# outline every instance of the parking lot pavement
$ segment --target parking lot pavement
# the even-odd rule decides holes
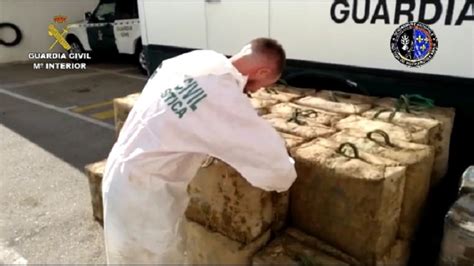
[[[11,263],[26,260],[30,263],[105,263],[102,228],[93,220],[87,179],[83,170],[85,165],[105,158],[114,142],[112,99],[140,91],[146,82],[146,76],[142,75],[133,64],[110,63],[90,64],[86,71],[59,71],[33,70],[30,62],[19,64],[0,64],[0,158],[1,179],[0,207],[2,211],[0,217],[0,263]]]

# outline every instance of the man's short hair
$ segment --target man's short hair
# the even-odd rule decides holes
[[[286,54],[281,44],[279,44],[276,40],[269,38],[258,38],[251,41],[252,50],[260,54],[267,56],[271,60],[275,62],[275,70],[278,74],[282,73],[286,63]]]

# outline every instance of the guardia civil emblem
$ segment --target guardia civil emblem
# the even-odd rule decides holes
[[[434,56],[438,48],[438,40],[432,29],[428,26],[419,22],[408,22],[397,28],[391,38],[391,50],[396,59],[401,63],[411,67],[419,67],[429,62]]]

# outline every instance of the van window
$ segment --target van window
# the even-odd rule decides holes
[[[138,18],[138,12],[137,1],[123,0],[117,0],[116,5],[116,19],[133,19]]]
[[[115,17],[115,6],[116,4],[112,2],[103,2],[98,5],[94,12],[93,17],[92,15],[93,22],[110,22],[114,21]]]

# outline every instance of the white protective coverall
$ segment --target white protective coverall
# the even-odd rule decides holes
[[[184,239],[181,225],[188,202],[187,187],[207,155],[221,159],[237,170],[254,186],[270,191],[286,191],[296,178],[293,160],[289,157],[283,140],[270,124],[258,116],[247,97],[243,92],[247,78],[241,75],[226,57],[213,51],[200,50],[192,52],[164,61],[161,66],[149,80],[123,126],[121,133],[108,158],[102,186],[104,203],[104,222],[105,240],[108,263],[183,263],[184,251]]]

